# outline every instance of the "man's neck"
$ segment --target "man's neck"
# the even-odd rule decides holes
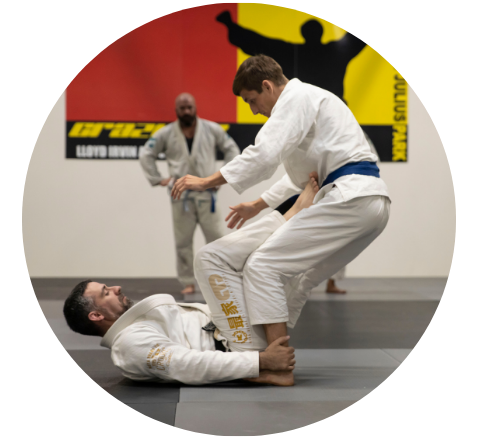
[[[101,336],[101,337],[105,337],[104,336],[113,324],[114,322],[109,321],[105,321],[103,320],[101,324],[98,325],[100,330]]]
[[[277,87],[277,99],[278,99],[285,88],[289,81],[288,78],[285,83]]]

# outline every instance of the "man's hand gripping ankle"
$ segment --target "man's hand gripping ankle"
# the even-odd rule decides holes
[[[259,353],[259,366],[260,370],[283,371],[292,371],[296,362],[295,359],[294,348],[286,345],[291,336],[282,336],[275,340],[267,347],[265,351]]]

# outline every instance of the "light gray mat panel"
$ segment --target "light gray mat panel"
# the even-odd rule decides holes
[[[411,351],[411,349],[383,349],[384,353],[385,352],[401,363],[402,362],[404,361]]]
[[[296,368],[301,368],[312,367],[310,368],[345,367],[375,367],[394,368],[399,365],[399,361],[392,358],[380,349],[295,349]]]
[[[184,403],[180,402],[177,406],[175,426],[190,431],[208,434],[228,436],[246,436],[272,434],[296,429],[319,421],[335,414],[352,405],[352,401],[326,401],[322,402],[233,402],[225,404],[220,402],[202,403],[189,402]]]
[[[247,383],[239,385],[236,382],[197,387],[189,386],[181,386],[179,402],[244,401],[269,401],[274,402],[285,401],[355,401],[363,397],[382,383],[395,369],[391,368],[340,368],[318,369],[307,368],[295,370],[295,385],[291,387],[264,386]]]

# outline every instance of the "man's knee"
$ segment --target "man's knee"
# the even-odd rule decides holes
[[[214,255],[214,251],[211,244],[207,244],[200,249],[196,254],[194,260],[194,269],[196,276],[204,270],[207,263],[211,261]]]

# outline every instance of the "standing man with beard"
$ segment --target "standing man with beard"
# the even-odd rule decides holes
[[[216,172],[216,148],[224,154],[224,164],[240,154],[240,150],[232,138],[216,123],[197,117],[195,99],[191,94],[183,93],[176,98],[175,106],[177,120],[154,133],[141,150],[140,155],[140,162],[146,177],[152,186],[172,186],[175,180],[188,174],[203,178]],[[192,294],[195,290],[193,267],[193,238],[197,223],[201,228],[208,244],[224,235],[222,223],[216,204],[216,196],[217,188],[212,188],[204,192],[185,191],[179,200],[172,200],[172,208],[177,257],[178,278],[183,287],[182,294]],[[169,177],[162,176],[157,169],[156,160],[160,152],[165,154],[169,170]]]

